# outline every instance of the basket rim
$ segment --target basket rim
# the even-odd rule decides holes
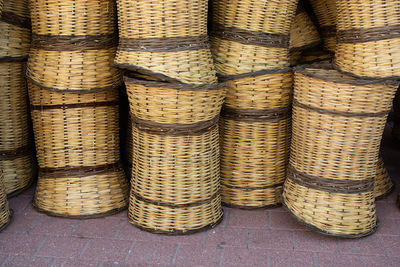
[[[269,209],[273,209],[277,208],[282,207],[282,203],[272,204],[260,206],[250,206],[233,204],[222,201],[221,204],[226,207],[239,209],[246,210],[254,210]]]
[[[325,81],[344,84],[353,85],[370,85],[374,84],[395,85],[399,85],[400,81],[387,79],[367,79],[364,77],[356,79],[349,79],[355,77],[346,73],[344,73],[336,68],[334,63],[330,63],[323,61],[317,63],[309,64],[305,64],[294,67],[294,73],[300,73],[309,77],[320,79]],[[349,77],[350,78],[345,78],[341,79],[331,77],[326,75],[313,73],[308,70],[310,69],[334,70],[345,75]]]
[[[12,209],[10,207],[9,209],[10,213],[8,222],[7,222],[3,225],[0,227],[0,232],[1,232],[10,224],[13,219],[13,213],[14,213]]]
[[[252,77],[256,77],[268,74],[275,74],[292,72],[293,68],[291,67],[284,67],[286,68],[271,69],[267,69],[254,72],[250,72],[239,74],[230,75],[226,75],[218,73],[217,74],[218,79],[222,82],[238,79]]]

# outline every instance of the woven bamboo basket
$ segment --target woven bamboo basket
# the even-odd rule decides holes
[[[400,90],[398,90],[396,94],[396,96],[393,103],[394,117],[394,124],[392,134],[393,137],[395,142],[399,144],[400,144]]]
[[[0,231],[1,231],[6,227],[7,227],[11,220],[12,214],[11,209],[10,211],[8,203],[7,199],[7,195],[5,190],[5,186],[4,186],[2,174],[0,172]]]
[[[30,140],[29,127],[27,90],[23,72],[24,66],[24,62],[0,62],[0,92],[1,96],[0,101],[0,168],[3,172],[5,190],[6,194],[11,195],[17,194],[29,186],[33,180],[34,170],[32,147]]]
[[[282,197],[283,204],[295,218],[316,231],[329,235],[351,238],[366,236],[374,232],[377,227],[377,219],[375,209],[374,180],[376,173],[380,143],[387,117],[397,86],[393,84],[380,84],[375,81],[361,80],[340,73],[328,66],[318,65],[313,65],[296,69],[293,107],[291,155]]]
[[[79,93],[89,91],[96,91],[119,86],[121,82],[121,74],[119,70],[112,66],[117,46],[115,1],[111,0],[100,1],[48,0],[30,0],[32,27],[32,46],[29,57],[27,72],[27,77],[37,85],[55,91],[69,91]]]
[[[98,217],[114,213],[126,207],[128,195],[128,184],[120,160],[118,112],[118,89],[110,89],[97,92],[84,94],[53,92],[39,87],[29,81],[29,94],[39,169],[39,177],[34,198],[34,205],[39,211],[56,216],[84,218]]]
[[[377,167],[375,179],[375,185],[374,189],[375,199],[379,199],[383,198],[387,196],[392,192],[394,188],[394,184],[389,175],[387,170],[381,157],[379,157]]]
[[[226,85],[220,84],[196,86],[139,80],[126,77],[125,81],[127,89],[132,116],[133,163],[129,212],[128,216],[131,223],[140,228],[154,233],[175,234],[187,234],[207,229],[216,225],[222,220],[223,214],[221,207],[218,120],[219,114],[226,92]]]
[[[291,127],[290,108],[292,96],[292,73],[290,68],[271,71],[264,71],[248,74],[221,77],[222,81],[229,83],[230,87],[228,91],[220,122],[221,175],[221,191],[223,205],[248,209],[277,206],[281,203],[280,194],[285,177],[285,170],[289,155],[290,131]]]
[[[213,3],[213,18],[211,36],[210,38],[212,51],[217,72],[226,75],[233,75],[254,72],[267,69],[275,69],[289,67],[288,53],[290,28],[295,15],[298,0],[283,0],[261,1],[251,0],[245,1],[215,0]]]
[[[3,12],[0,16],[0,61],[19,61],[24,59],[27,57],[29,50],[31,41],[30,24],[28,4],[28,0],[6,0],[4,3]]]
[[[324,47],[327,51],[334,53],[336,46],[336,7],[335,0],[309,0],[316,16],[319,24],[319,31],[322,36]]]
[[[216,76],[207,36],[207,22],[208,0],[176,0],[140,1],[118,0],[119,46],[115,61],[117,66],[158,78],[162,80],[190,84],[209,84],[218,82]]]
[[[3,0],[0,0],[0,16],[1,16],[3,8]]]
[[[301,57],[303,49],[304,50],[310,49],[317,46],[321,41],[318,30],[309,16],[305,10],[300,6],[299,6],[295,17],[290,30],[289,49],[289,55],[290,63],[292,66],[297,64]]]
[[[389,78],[400,79],[400,11],[400,2],[396,0],[381,1],[383,0],[367,1],[358,0],[354,1],[339,0],[336,2],[337,8],[337,43],[335,58],[335,64],[337,68],[343,72],[362,78],[380,78],[385,79]]]
[[[333,59],[334,54],[324,51],[320,46],[302,51],[301,57],[298,62],[300,64],[309,64],[322,61],[325,62],[331,62]]]

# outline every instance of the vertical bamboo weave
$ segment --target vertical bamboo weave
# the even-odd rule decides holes
[[[386,168],[383,161],[382,157],[379,157],[377,167],[375,179],[375,185],[374,190],[375,198],[380,199],[378,198],[383,198],[390,194],[393,190],[394,188],[394,184],[390,177]]]
[[[8,204],[6,190],[5,192],[5,187],[3,181],[3,177],[0,171],[0,231],[2,231],[10,222],[12,215],[11,211]]]
[[[336,44],[336,7],[335,0],[309,0],[312,6],[314,13],[316,14],[320,29],[319,30],[322,36],[324,47],[327,51],[331,52],[335,52]]]
[[[140,1],[118,0],[118,19],[120,40],[117,55],[115,61],[117,66],[168,81],[190,84],[209,84],[217,82],[207,36],[207,22],[208,0],[154,0]]]
[[[342,74],[328,67],[312,66],[296,69],[295,76],[295,85],[293,105],[293,124],[290,160],[282,197],[283,202],[287,209],[300,221],[317,231],[325,234],[343,237],[360,237],[373,233],[378,225],[375,210],[374,179],[376,175],[379,149],[384,127],[397,86],[393,84],[380,84],[373,81],[356,79]]]
[[[341,0],[336,1],[337,9],[337,44],[335,58],[336,67],[343,72],[351,74],[358,77],[373,78],[389,78],[400,79],[400,74],[400,1],[396,0],[373,0],[369,1],[357,0],[353,1]]]

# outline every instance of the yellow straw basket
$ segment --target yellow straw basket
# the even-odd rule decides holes
[[[307,64],[324,61],[325,62],[331,62],[333,58],[334,54],[329,52],[324,51],[319,45],[318,47],[314,47],[314,48],[303,51],[302,52],[300,59],[298,61],[299,64]]]
[[[127,203],[128,184],[120,162],[118,113],[118,90],[110,89],[97,92],[84,94],[53,92],[39,87],[29,82],[30,105],[39,167],[39,177],[34,199],[34,206],[40,211],[50,215],[83,218],[99,217],[117,212],[126,207]]]
[[[301,57],[303,50],[310,49],[317,46],[321,42],[319,34],[317,29],[313,22],[307,13],[302,6],[299,6],[296,15],[292,24],[290,32],[289,47],[289,56],[291,65],[296,65]]]
[[[311,65],[296,69],[293,108],[291,153],[287,175],[282,197],[283,203],[292,215],[304,224],[317,231],[329,235],[351,238],[366,236],[374,232],[377,226],[377,220],[375,209],[374,181],[376,174],[380,142],[388,113],[398,84],[380,84],[375,81],[357,79],[340,73],[328,66]]]
[[[1,96],[0,101],[0,168],[3,172],[5,191],[7,195],[13,195],[20,192],[30,185],[33,179],[34,172],[32,146],[30,139],[29,127],[27,90],[23,72],[23,62],[0,62],[0,92]]]
[[[275,69],[289,67],[288,55],[290,26],[295,15],[298,0],[275,0],[267,1],[249,0],[245,1],[215,0],[213,3],[213,13],[211,37],[211,46],[217,72],[226,75],[233,75],[254,72],[267,69]]]
[[[374,190],[375,198],[378,199],[384,198],[390,194],[393,190],[394,188],[394,184],[391,179],[384,164],[383,159],[379,156],[377,167],[375,179],[375,185]]]
[[[204,85],[187,85],[139,80],[126,77],[125,81],[129,98],[132,118],[133,163],[129,212],[128,216],[131,223],[140,228],[154,233],[175,234],[188,234],[213,227],[221,221],[223,216],[220,194],[220,176],[218,119],[220,111],[226,92],[226,85],[222,84]]]
[[[141,1],[118,0],[119,46],[115,61],[117,66],[158,78],[162,80],[190,84],[209,84],[217,82],[207,36],[207,22],[208,0],[155,0]]]
[[[309,0],[316,16],[319,24],[319,31],[322,36],[324,47],[327,51],[334,53],[336,46],[336,9],[335,0]]]
[[[0,16],[1,16],[3,8],[3,0],[0,0]]]
[[[360,78],[381,78],[385,79],[389,78],[400,79],[400,11],[400,1],[396,0],[391,0],[385,1],[379,0],[369,1],[357,0],[353,1],[341,0],[336,1],[337,9],[337,43],[335,59],[336,67],[343,72],[353,75]]]
[[[33,83],[49,90],[80,93],[90,91],[96,91],[119,86],[121,82],[120,71],[112,66],[117,44],[115,2],[111,0],[98,1],[50,0],[30,0],[32,27],[32,45],[28,63],[27,76]]]
[[[221,190],[223,205],[247,209],[276,206],[280,204],[280,194],[285,177],[285,171],[289,155],[290,132],[291,124],[290,109],[292,94],[292,73],[290,68],[278,70],[270,70],[247,74],[221,77],[222,81],[226,82],[230,85],[220,121],[221,176]]]
[[[3,179],[1,171],[0,172],[0,232],[6,227],[7,227],[11,220],[12,214],[11,209],[10,211],[8,203],[7,199],[7,195],[5,191],[5,187],[3,181]]]
[[[0,61],[19,61],[25,59],[28,54],[31,41],[30,36],[30,24],[28,4],[28,0],[7,0],[4,2],[3,13],[0,12]]]

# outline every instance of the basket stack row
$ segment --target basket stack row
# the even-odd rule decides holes
[[[39,177],[33,203],[37,210],[51,215],[68,217],[85,218],[97,217],[115,213],[127,207],[128,185],[120,160],[118,109],[118,88],[121,84],[121,72],[112,65],[117,44],[115,1],[31,0],[32,43],[27,69],[31,113],[39,168]]]
[[[15,195],[27,188],[32,182],[34,175],[33,149],[31,139],[29,121],[28,101],[26,83],[24,76],[25,64],[30,44],[30,28],[28,2],[23,1],[5,0],[2,15],[0,15],[0,30],[2,33],[0,37],[0,90],[1,94],[0,103],[0,168],[3,172],[5,189],[6,194],[9,196]]]
[[[118,0],[119,44],[114,64],[125,71],[125,82],[130,108],[130,135],[127,141],[133,145],[127,157],[131,164],[131,187],[128,219],[134,226],[147,231],[173,235],[193,233],[213,227],[223,219],[223,212],[221,206],[220,183],[219,135],[218,126],[219,114],[225,97],[227,84],[218,84],[207,35],[207,22],[208,0],[136,1]]]

